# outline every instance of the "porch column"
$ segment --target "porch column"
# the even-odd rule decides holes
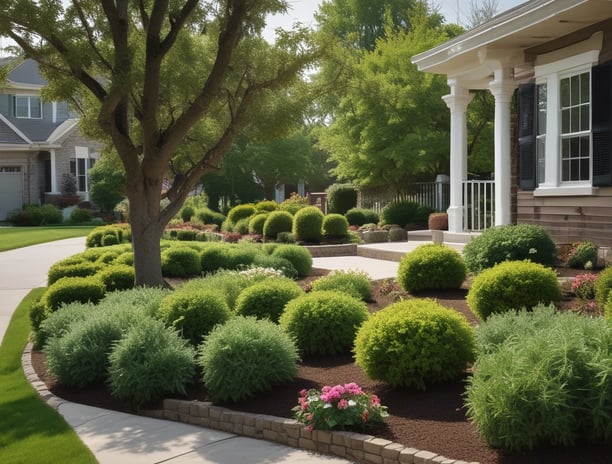
[[[463,220],[463,181],[467,179],[467,124],[466,113],[467,107],[473,97],[466,88],[461,86],[455,79],[449,79],[448,83],[451,89],[451,94],[442,97],[451,112],[450,143],[450,204],[448,210],[448,228],[449,232],[459,233],[464,231]]]
[[[51,193],[58,193],[57,177],[56,162],[56,149],[50,149],[50,167],[51,189]]]
[[[496,69],[495,74],[495,79],[490,83],[489,88],[495,99],[494,142],[495,212],[495,226],[511,224],[511,141],[510,137],[511,129],[511,101],[516,85],[509,77],[509,69]]]

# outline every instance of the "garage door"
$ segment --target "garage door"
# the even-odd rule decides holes
[[[16,167],[0,167],[0,220],[4,220],[9,212],[16,209],[21,209],[23,206],[23,178],[20,166]]]

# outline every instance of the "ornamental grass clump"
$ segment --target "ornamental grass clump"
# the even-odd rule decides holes
[[[561,300],[561,288],[555,271],[540,264],[527,261],[506,261],[482,272],[474,278],[467,296],[467,303],[471,310],[483,320],[495,313],[501,313],[511,310],[530,309],[540,303],[549,304]]]
[[[253,317],[242,317],[238,316],[215,328],[198,348],[197,364],[202,368],[202,380],[214,400],[220,402],[237,402],[269,390],[276,384],[292,380],[298,371],[299,356],[293,340],[275,324],[268,320],[258,320]]]
[[[86,319],[98,308],[91,303],[86,303],[75,302],[63,305],[41,322],[38,328],[34,328],[32,337],[34,348],[38,349],[42,349],[51,337],[61,337],[69,330],[72,324]]]
[[[453,310],[443,307],[433,300],[425,299],[411,299],[395,303],[374,314],[362,326],[357,333],[354,349],[356,363],[365,371],[370,379],[386,381],[394,387],[413,387],[424,391],[427,385],[457,379],[464,375],[467,367],[474,359],[474,332],[465,317]]]
[[[312,291],[322,291],[329,290],[346,293],[352,296],[360,299],[364,301],[371,301],[371,284],[369,275],[365,272],[352,270],[335,270],[326,275],[319,278],[312,282]]]
[[[577,443],[609,444],[612,437],[610,418],[612,403],[610,368],[612,361],[612,325],[602,318],[593,318],[570,312],[555,313],[549,308],[539,307],[530,312],[525,311],[494,315],[479,327],[478,332],[485,330],[490,341],[492,333],[502,331],[505,335],[485,344],[487,349],[479,353],[466,393],[467,414],[490,446],[516,452],[524,452],[539,446],[571,446]]]
[[[238,315],[247,316],[254,316],[258,319],[268,319],[276,323],[279,319],[283,311],[286,304],[304,293],[300,286],[295,282],[286,278],[276,278],[267,280],[253,285],[246,288],[241,292],[236,301],[235,311]]]
[[[466,277],[466,266],[462,257],[457,251],[444,245],[430,244],[424,244],[402,257],[398,270],[398,282],[403,289],[410,293],[430,289],[455,289],[460,288]]]
[[[320,391],[316,389],[302,390],[298,399],[298,405],[292,409],[296,420],[306,425],[309,430],[338,430],[365,431],[370,427],[383,422],[388,415],[386,406],[383,406],[377,396],[365,393],[356,383],[348,383],[343,385],[325,386]]]
[[[303,355],[335,355],[349,353],[353,345],[356,333],[360,326],[368,319],[369,315],[366,304],[357,299],[342,293],[330,291],[319,291],[309,293],[292,300],[287,304],[279,322],[280,326],[295,339],[298,347]]]

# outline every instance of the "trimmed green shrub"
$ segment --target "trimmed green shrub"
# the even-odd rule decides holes
[[[248,224],[248,232],[251,234],[263,235],[263,229],[268,213],[260,213],[251,217]]]
[[[55,337],[62,337],[70,328],[75,323],[87,319],[97,307],[90,303],[86,303],[75,302],[63,305],[41,322],[39,326],[33,333],[33,344],[36,349],[42,349],[50,338]]]
[[[359,227],[366,223],[364,209],[355,207],[348,210],[345,214],[345,216],[350,226],[355,226]]]
[[[418,209],[414,218],[414,224],[421,225],[427,228],[429,217],[430,215],[435,212],[435,209],[429,206],[425,205],[420,205]]]
[[[294,193],[292,193],[289,199],[284,200],[279,206],[279,210],[286,211],[293,215],[297,213],[301,208],[308,206],[308,202],[307,198],[298,195]]]
[[[357,190],[350,184],[333,184],[326,189],[327,197],[327,212],[343,215],[349,210],[357,206]]]
[[[432,289],[455,289],[460,288],[466,278],[466,267],[462,257],[457,251],[447,246],[434,244],[424,244],[403,256],[398,269],[398,282],[403,289],[412,293],[423,290]]]
[[[595,283],[595,299],[597,303],[600,307],[604,307],[605,304],[611,292],[612,288],[612,267],[609,267],[600,272]]]
[[[374,314],[359,330],[356,337],[354,350],[356,362],[371,379],[386,381],[394,387],[414,387],[425,391],[427,385],[449,381],[463,376],[467,367],[474,359],[474,332],[464,316],[453,310],[443,307],[433,300],[425,299],[411,299],[395,303]]]
[[[233,226],[232,231],[241,235],[245,235],[249,233],[249,228],[250,218],[245,218],[236,222]]]
[[[114,262],[119,255],[119,251],[115,249],[115,250],[111,249],[111,250],[105,252],[99,255],[95,262],[98,263],[105,264],[109,264]]]
[[[266,318],[276,323],[283,311],[285,306],[288,302],[304,293],[300,286],[294,281],[287,279],[278,278],[264,281],[250,286],[246,288],[241,292],[236,301],[235,311],[238,315],[245,316],[254,316],[259,319]]]
[[[218,212],[212,210],[206,207],[202,208],[198,208],[195,213],[196,218],[202,223],[207,225],[214,224],[221,228],[222,223],[226,220],[226,217],[222,214]]]
[[[250,204],[242,204],[234,207],[229,211],[227,216],[227,220],[230,224],[234,225],[239,221],[243,219],[247,219],[256,213],[256,209],[254,205]]]
[[[133,266],[122,264],[114,264],[106,267],[95,275],[101,280],[105,287],[107,292],[112,292],[112,291],[129,289],[134,287],[135,273]]]
[[[381,213],[381,221],[385,224],[396,224],[403,228],[408,224],[414,224],[418,215],[419,207],[418,203],[403,201],[393,201],[384,207]]]
[[[229,245],[222,243],[211,243],[204,247],[200,253],[202,272],[206,274],[213,273],[220,269],[228,269],[230,265],[230,260]]]
[[[253,262],[256,256],[262,252],[258,245],[254,245],[250,243],[239,243],[241,244],[230,245],[228,252],[228,269],[236,270],[250,266]]]
[[[63,214],[58,208],[50,204],[45,204],[43,205],[27,205],[21,210],[17,210],[10,212],[7,218],[7,221],[16,226],[35,226],[55,224],[61,224],[63,220]]]
[[[335,270],[325,276],[318,278],[312,282],[312,291],[325,291],[329,290],[346,293],[361,300],[367,301],[371,301],[371,285],[369,275],[365,272],[349,270]]]
[[[186,394],[185,386],[192,381],[195,373],[195,350],[173,330],[165,327],[161,322],[150,319],[144,319],[132,327],[112,348],[109,358],[109,384],[112,395],[123,400],[127,400],[132,404],[139,406],[175,394]]]
[[[236,402],[253,396],[258,393],[270,390],[273,385],[292,380],[298,372],[298,354],[294,343],[288,335],[272,322],[267,320],[258,320],[252,317],[235,317],[225,324],[214,329],[199,348],[197,361],[203,372],[203,382],[215,401],[226,402]]]
[[[257,212],[270,212],[275,211],[279,209],[279,205],[276,201],[270,200],[262,200],[264,201],[260,201],[255,204],[255,208]]]
[[[193,229],[180,229],[177,231],[176,238],[180,241],[195,241],[198,231]]]
[[[298,245],[288,244],[282,244],[275,248],[272,254],[272,256],[284,258],[291,262],[297,272],[299,277],[303,277],[308,275],[312,268],[313,260],[309,251],[305,248]]]
[[[161,254],[162,272],[164,276],[173,277],[184,277],[198,275],[202,272],[202,260],[197,250],[183,246],[175,246],[163,250]]]
[[[277,236],[276,241],[279,243],[286,244],[290,244],[295,243],[295,239],[292,233],[290,232],[279,232]]]
[[[293,217],[290,212],[279,210],[281,211],[274,211],[269,214],[264,224],[263,231],[264,236],[268,238],[275,239],[280,232],[292,232]]]
[[[344,354],[350,352],[358,329],[368,318],[369,314],[365,304],[357,299],[343,293],[328,291],[318,291],[309,293],[294,299],[287,304],[284,311],[279,320],[280,326],[295,339],[300,352],[306,355],[331,355]]]
[[[161,301],[158,312],[158,318],[164,322],[166,326],[176,328],[183,337],[189,340],[196,347],[208,333],[212,330],[215,325],[224,323],[230,316],[230,310],[224,299],[218,292],[209,290],[189,291],[182,289],[171,293]]]
[[[275,269],[281,271],[284,276],[291,279],[295,279],[298,277],[298,273],[291,261],[285,258],[278,256],[274,256],[263,254],[259,254],[255,256],[253,262],[253,266],[257,266],[267,268]]]
[[[70,222],[78,224],[81,223],[87,223],[91,221],[93,217],[93,212],[91,209],[81,208],[76,208],[71,211],[69,219]]]
[[[70,263],[66,264],[63,260],[52,265],[49,269],[48,273],[47,284],[51,285],[60,279],[66,277],[86,277],[94,275],[105,267],[100,263],[93,263],[86,261],[79,262],[74,264]]]
[[[230,310],[234,309],[236,299],[242,290],[253,283],[248,276],[236,271],[222,270],[202,278],[192,279],[185,283],[180,289],[181,292],[194,292],[204,290],[214,292],[223,297]]]
[[[479,236],[469,241],[464,248],[463,252],[468,270],[475,273],[482,271],[504,261],[511,261],[528,260],[546,265],[554,265],[556,255],[556,245],[546,230],[540,226],[524,224],[493,227],[486,230]]]
[[[527,261],[506,261],[484,271],[474,278],[467,296],[467,302],[471,310],[483,320],[487,319],[491,314],[523,309],[529,310],[540,303],[547,304],[561,300],[561,289],[555,271],[547,268],[540,264]]]
[[[124,252],[117,256],[116,260],[115,258],[114,264],[123,264],[131,266],[135,265],[134,264],[134,253],[132,252]]]
[[[122,243],[125,236],[126,240],[130,235],[129,228],[111,225],[106,226],[95,227],[86,237],[86,246],[89,248],[105,246],[109,246],[115,244]],[[110,238],[112,236],[115,238]]]
[[[320,242],[322,238],[323,213],[317,206],[308,206],[299,210],[295,215],[293,219],[292,233],[297,240],[316,243]]]
[[[93,276],[88,277],[65,277],[61,278],[48,287],[41,300],[45,307],[52,311],[56,310],[63,304],[77,301],[84,303],[89,301],[95,303],[102,299],[105,293],[105,288],[100,279]]]
[[[170,294],[171,290],[166,288],[150,287],[137,287],[126,290],[110,292],[106,294],[104,298],[98,303],[98,307],[109,308],[121,311],[127,307],[126,311],[140,311],[148,317],[155,317],[157,313],[160,304],[163,299]]]
[[[591,267],[595,267],[597,264],[597,246],[592,242],[587,241],[574,244],[568,258],[568,265],[573,268],[579,268],[584,269],[587,267],[587,263],[591,263]]]
[[[332,213],[325,216],[323,220],[323,233],[325,237],[330,238],[345,238],[348,234],[348,229],[349,225],[347,219],[343,215],[339,214]]]
[[[101,241],[101,246],[106,247],[114,245],[120,243],[116,234],[110,233],[106,233],[108,234],[103,235]]]
[[[184,205],[180,212],[180,216],[183,222],[187,222],[191,221],[191,218],[195,215],[195,211],[194,207],[188,205]]]
[[[479,354],[467,390],[466,403],[469,417],[490,446],[517,452],[529,450],[541,445],[553,445],[570,446],[577,443],[609,444],[612,437],[609,414],[612,409],[612,394],[610,386],[612,351],[612,326],[602,318],[590,318],[571,312],[553,313],[550,308],[538,307],[532,312],[522,311],[493,316],[477,329],[486,333],[483,351]]]

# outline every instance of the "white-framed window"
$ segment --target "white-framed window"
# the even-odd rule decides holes
[[[15,95],[13,99],[14,112],[15,118],[34,119],[42,119],[42,102],[39,96],[25,96]]]
[[[70,159],[70,173],[75,177],[77,186],[77,191],[84,193],[89,191],[89,178],[88,174],[89,170],[95,165],[96,159],[90,155],[87,147],[75,147],[75,157]]]
[[[560,78],[560,114],[561,128],[560,132],[561,148],[561,183],[567,183],[590,182],[591,176],[591,143],[590,120],[591,116],[590,105],[591,100],[590,87],[590,70]]]
[[[536,159],[537,181],[538,185],[545,183],[546,150],[546,130],[547,108],[547,86],[545,82],[536,85],[536,94],[537,116],[536,123],[537,127],[536,132]]]

